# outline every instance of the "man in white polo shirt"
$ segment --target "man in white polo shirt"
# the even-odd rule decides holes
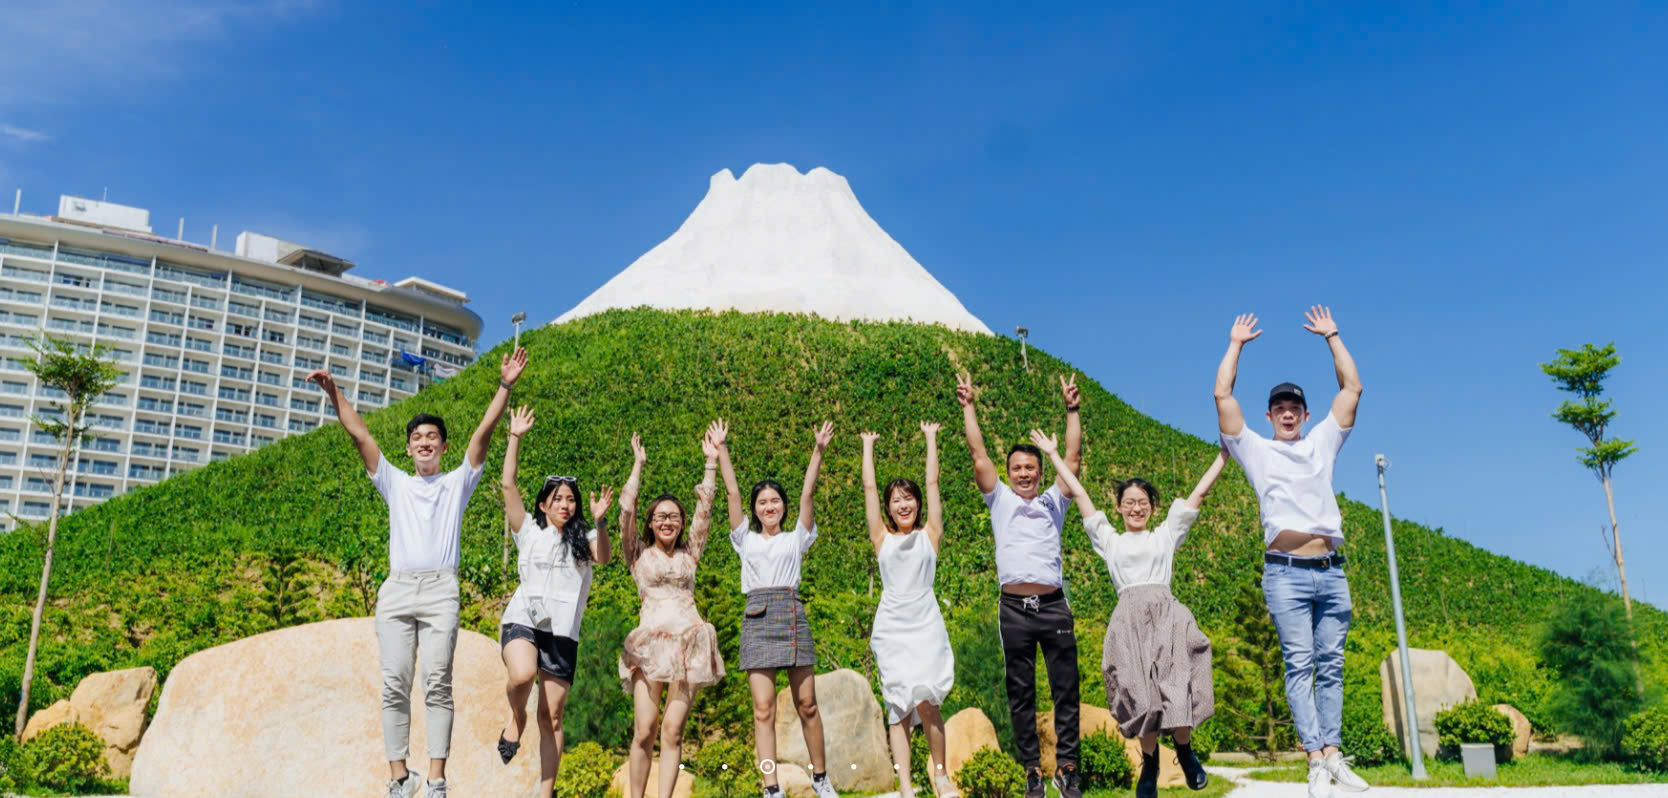
[[[451,680],[459,617],[459,587],[457,579],[461,522],[466,505],[480,478],[490,440],[528,358],[524,348],[502,358],[499,384],[487,411],[471,437],[462,463],[450,472],[440,472],[440,461],[447,449],[447,432],[443,419],[423,412],[408,422],[406,453],[412,458],[415,474],[407,474],[387,461],[362,419],[339,391],[328,370],[316,370],[307,377],[325,392],[363,461],[368,475],[389,507],[389,575],[379,590],[375,616],[382,678],[382,727],[391,776],[386,798],[412,798],[420,780],[408,771],[410,700],[415,658],[421,656],[430,763],[426,791],[427,798],[443,798],[449,793],[445,776],[453,719]]]
[[[1057,477],[1051,487],[1039,493],[1043,478],[1041,451],[1027,442],[1013,445],[1007,456],[1007,475],[1012,487],[1001,480],[987,452],[974,405],[975,391],[970,378],[958,378],[957,397],[963,408],[965,433],[974,467],[977,485],[990,512],[1000,590],[999,626],[1004,653],[1008,702],[1019,759],[1026,770],[1026,798],[1045,798],[1047,777],[1042,773],[1035,707],[1035,668],[1037,649],[1041,648],[1054,704],[1058,767],[1052,779],[1062,798],[1081,798],[1078,769],[1079,723],[1079,676],[1074,616],[1063,590],[1061,537],[1070,494],[1065,482]],[[1073,379],[1059,378],[1067,413],[1065,460],[1075,473],[1080,467],[1082,434],[1079,412],[1080,393]]]
[[[1328,798],[1334,785],[1355,792],[1368,787],[1341,756],[1342,684],[1345,641],[1353,614],[1344,566],[1342,519],[1332,482],[1335,461],[1354,424],[1363,384],[1327,307],[1316,305],[1307,312],[1305,329],[1324,338],[1331,352],[1339,388],[1327,416],[1304,436],[1302,429],[1309,416],[1306,396],[1296,384],[1282,383],[1270,390],[1267,416],[1274,427],[1272,441],[1251,431],[1233,394],[1239,356],[1245,344],[1261,335],[1254,314],[1239,315],[1230,331],[1230,343],[1218,369],[1214,393],[1223,445],[1243,468],[1258,498],[1266,548],[1263,581],[1265,600],[1281,642],[1287,696],[1299,740],[1309,757],[1309,798]]]

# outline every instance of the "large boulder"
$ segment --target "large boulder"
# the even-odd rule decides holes
[[[807,769],[795,764],[784,762],[778,765],[776,774],[778,782],[783,794],[787,798],[815,798],[815,794],[812,784],[811,777]]]
[[[1532,725],[1525,715],[1509,704],[1495,704],[1492,708],[1509,718],[1513,731],[1512,755],[1515,760],[1527,755],[1532,735]]]
[[[610,795],[626,796],[628,793],[630,764],[628,759],[615,773],[611,783]],[[694,779],[687,769],[680,768],[673,792],[673,798],[692,798]],[[645,796],[658,796],[658,771],[659,765],[658,756],[651,761],[645,789]]]
[[[130,781],[131,795],[141,798],[185,798],[238,795],[248,798],[291,798],[380,794],[389,776],[381,729],[381,680],[374,619],[354,617],[276,630],[199,652],[179,662],[164,685],[157,712],[140,745]],[[495,746],[506,716],[504,701],[505,672],[496,640],[461,629],[456,644],[453,681],[454,721],[446,777],[462,795],[518,796],[532,793],[538,780],[539,734],[530,717],[519,754],[507,767],[500,761]],[[413,692],[409,767],[418,774],[427,770],[427,730],[419,664]]]
[[[157,676],[153,667],[143,667],[93,674],[83,678],[67,701],[61,701],[33,716],[20,739],[27,741],[46,729],[61,723],[81,723],[105,742],[104,754],[111,778],[124,779],[129,777],[145,723],[145,711],[157,685]]]
[[[985,748],[1000,749],[993,723],[979,708],[969,707],[960,711],[945,722],[945,754],[947,775],[952,781],[963,765],[977,751]]]
[[[890,756],[883,713],[868,681],[855,670],[843,669],[814,676],[814,686],[823,723],[826,759],[829,777],[836,788],[843,791],[882,791],[895,788],[896,781]],[[777,694],[775,730],[778,762],[785,764],[805,765],[810,762],[798,714],[789,688]]]
[[[1122,738],[1118,725],[1107,709],[1080,703],[1079,712],[1080,736],[1085,737],[1096,732],[1103,732],[1112,737],[1123,741],[1125,752],[1137,774],[1141,765],[1141,750],[1139,740]],[[1038,713],[1037,720],[1042,766],[1045,777],[1051,777],[1056,770],[1057,737],[1054,730],[1053,711]],[[1158,783],[1160,787],[1180,786],[1185,784],[1185,777],[1181,771],[1173,750],[1160,742],[1159,750],[1160,770]]]
[[[1477,697],[1474,684],[1469,676],[1444,650],[1408,649],[1418,725],[1417,731],[1422,753],[1426,756],[1435,756],[1438,745],[1438,735],[1433,722],[1438,711]],[[1382,707],[1386,726],[1401,744],[1405,755],[1411,756],[1411,739],[1406,728],[1404,685],[1400,655],[1393,649],[1380,664]]]

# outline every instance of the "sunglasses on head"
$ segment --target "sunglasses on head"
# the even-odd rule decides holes
[[[548,475],[545,481],[545,485],[567,483],[565,484],[577,485],[577,478],[573,476],[557,475]]]

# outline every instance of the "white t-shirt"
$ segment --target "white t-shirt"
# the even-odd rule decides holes
[[[468,457],[454,470],[428,477],[414,476],[400,470],[382,456],[374,473],[367,473],[388,507],[390,528],[389,552],[390,570],[414,571],[457,568],[459,563],[459,543],[462,518],[468,501],[483,473],[483,467],[470,465]]]
[[[797,589],[801,578],[801,564],[803,556],[818,536],[815,526],[808,530],[798,523],[792,531],[782,531],[771,537],[752,532],[746,520],[730,532],[730,542],[741,560],[741,591],[745,594],[757,589],[783,587]]]
[[[1351,430],[1340,427],[1330,413],[1305,436],[1295,441],[1277,441],[1264,438],[1245,425],[1238,436],[1221,436],[1228,451],[1243,468],[1257,496],[1267,545],[1284,530],[1330,537],[1337,543],[1342,543],[1341,514],[1332,485],[1335,460]]]
[[[1103,510],[1085,520],[1084,527],[1096,551],[1105,561],[1117,592],[1136,585],[1159,584],[1167,587],[1171,584],[1174,552],[1182,544],[1199,511],[1191,508],[1183,498],[1173,501],[1165,520],[1157,527],[1144,531],[1119,534]]]
[[[1026,582],[1063,587],[1061,541],[1067,502],[1057,483],[1028,501],[1021,498],[1000,478],[993,492],[981,495],[991,514],[991,525],[995,542],[998,581],[1002,585]]]
[[[522,625],[551,632],[556,636],[577,639],[593,575],[592,562],[576,562],[556,526],[540,528],[530,511],[514,537],[518,548],[518,573],[520,582],[503,614],[501,623]],[[536,621],[533,611],[535,604],[542,604],[548,617]],[[587,535],[587,544],[596,542],[599,532],[593,528]]]

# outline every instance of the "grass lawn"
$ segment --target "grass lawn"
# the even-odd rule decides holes
[[[1668,775],[1655,775],[1628,769],[1615,763],[1581,761],[1570,757],[1530,754],[1520,759],[1498,765],[1498,778],[1494,780],[1466,778],[1462,763],[1427,759],[1428,780],[1415,782],[1407,765],[1399,764],[1362,768],[1356,770],[1370,785],[1421,787],[1467,786],[1564,786],[1598,784],[1668,783]],[[1306,781],[1307,766],[1298,764],[1250,773],[1252,779],[1293,782]]]

